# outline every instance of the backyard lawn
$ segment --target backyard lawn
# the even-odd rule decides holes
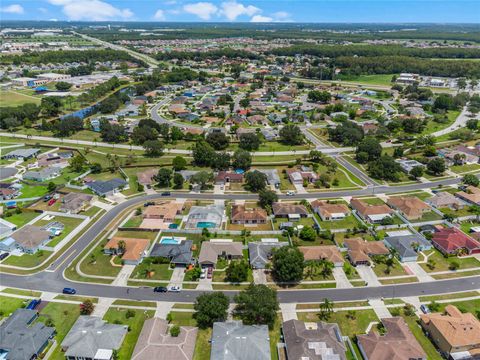
[[[344,219],[332,221],[321,221],[320,217],[316,214],[315,215],[316,217],[319,222],[322,229],[328,229],[326,230],[335,229],[352,229],[360,226],[360,222],[352,215],[347,215]]]
[[[19,214],[17,214],[13,211],[12,215],[7,217],[6,215],[5,220],[14,224],[17,225],[17,229],[21,227],[32,220],[40,215],[41,214],[31,211],[24,211]]]
[[[449,267],[452,262],[458,262],[459,266],[459,269],[466,269],[471,268],[480,267],[480,262],[476,258],[470,257],[466,258],[458,257],[452,256],[454,257],[445,258],[438,250],[434,249],[429,252],[424,253],[428,254],[433,251],[433,254],[428,257],[429,261],[431,258],[435,263],[434,269],[430,269],[427,265],[427,263],[421,263],[420,265],[425,271],[429,272],[433,272],[448,271]]]
[[[78,226],[83,222],[83,219],[78,218],[66,217],[57,216],[52,219],[47,221],[43,219],[34,223],[35,226],[44,226],[53,221],[57,221],[63,224],[64,228],[62,232],[59,236],[55,236],[51,241],[47,243],[47,246],[53,247],[59,243],[67,236]]]
[[[150,311],[116,308],[118,307],[111,307],[104,316],[104,319],[110,323],[115,323],[129,326],[129,331],[125,337],[122,345],[118,353],[118,360],[130,360],[139,335],[146,320],[153,317],[155,313],[154,311]],[[135,313],[133,317],[127,318],[127,311]]]
[[[23,186],[20,190],[21,194],[19,198],[25,199],[37,197],[41,197],[48,193],[48,190],[46,185],[29,185],[23,184]]]

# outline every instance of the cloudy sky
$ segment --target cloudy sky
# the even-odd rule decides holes
[[[480,0],[307,0],[261,0],[253,1],[231,0],[128,0],[1,0],[0,19],[45,20],[100,21],[193,21],[216,22],[360,22],[425,22],[448,23],[480,23]]]

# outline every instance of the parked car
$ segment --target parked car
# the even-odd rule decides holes
[[[9,253],[7,252],[0,254],[0,261],[3,260],[9,256]]]
[[[209,267],[207,273],[207,278],[210,279],[212,278],[213,272],[213,268]]]
[[[295,194],[295,192],[293,191],[287,191],[286,195],[289,196],[294,196]]]
[[[52,206],[57,200],[54,198],[53,198],[49,200],[48,205],[48,206]]]
[[[168,291],[167,287],[159,286],[155,287],[154,287],[153,291],[156,292],[164,293]]]
[[[182,289],[178,286],[171,286],[168,290],[168,291],[173,292],[180,292],[181,290]]]
[[[45,195],[43,199],[43,202],[46,202],[50,200],[51,198],[52,200],[52,195]]]
[[[420,306],[421,311],[425,314],[431,313],[430,312],[430,308],[429,310],[428,306],[423,304],[423,305]]]
[[[161,196],[170,196],[171,194],[171,192],[169,191],[165,191],[161,193]]]
[[[146,207],[150,206],[155,205],[155,202],[151,201],[146,202],[144,203],[144,207]]]
[[[69,288],[67,287],[63,289],[62,292],[64,294],[69,294],[71,295],[76,294],[76,290],[73,288]]]

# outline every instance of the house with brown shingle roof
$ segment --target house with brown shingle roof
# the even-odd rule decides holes
[[[220,185],[224,185],[227,183],[242,183],[244,179],[244,178],[243,174],[236,173],[234,172],[220,171],[215,177],[215,184]]]
[[[246,209],[244,204],[237,204],[232,206],[231,217],[231,224],[265,224],[268,218],[267,213],[264,209],[260,208]]]
[[[440,192],[431,198],[427,200],[427,204],[428,203],[436,208],[449,208],[453,210],[459,210],[464,208],[466,204],[458,198],[452,194],[448,192]]]
[[[173,202],[167,201],[146,207],[143,213],[144,219],[159,219],[165,222],[174,222],[175,216],[181,214],[183,207],[183,203]]]
[[[461,191],[456,193],[455,196],[456,196],[465,201],[471,204],[478,205],[480,205],[480,189],[476,187],[472,186],[468,186],[465,191]]]
[[[392,216],[394,212],[390,207],[385,204],[377,205],[369,204],[359,199],[354,199],[351,200],[350,204],[353,209],[357,211],[358,215],[362,217],[366,221],[372,223],[380,223],[384,218]]]
[[[150,242],[148,239],[141,239],[118,237],[114,237],[110,239],[104,247],[104,253],[110,255],[121,255],[122,260],[125,264],[132,265],[138,265],[143,259],[146,255]],[[118,244],[123,241],[125,245],[125,249],[123,251]]]
[[[325,201],[320,200],[316,200],[311,203],[313,209],[320,217],[324,221],[339,220],[343,219],[350,214],[349,208],[344,204],[339,204],[329,203]]]
[[[272,210],[275,217],[289,217],[287,218],[294,217],[308,217],[308,212],[307,208],[303,205],[299,204],[285,203],[277,202],[272,204]]]
[[[403,216],[409,220],[416,220],[422,218],[423,215],[431,211],[431,208],[424,202],[418,198],[413,196],[408,196],[404,197],[403,196],[399,197],[390,197],[387,202],[388,205],[394,209],[398,210]]]
[[[384,335],[380,335],[377,331],[371,331],[367,334],[363,335],[357,335],[357,338],[360,351],[365,360],[409,360],[407,359],[423,360],[427,359],[426,353],[413,335],[405,321],[402,317],[394,317],[381,319],[386,331]]]
[[[371,261],[369,257],[377,255],[385,255],[389,254],[389,251],[382,241],[366,241],[360,238],[353,238],[349,239],[345,239],[344,244],[348,249],[348,256],[352,264],[356,266],[359,265],[370,265]]]
[[[341,267],[344,263],[344,259],[341,253],[337,247],[333,245],[327,246],[300,246],[299,249],[303,254],[306,261],[311,260],[326,260],[331,262],[337,267]]]
[[[219,257],[229,260],[234,259],[243,258],[243,246],[241,242],[234,242],[231,240],[227,240],[213,239],[211,240],[202,242],[201,248],[198,259],[198,263],[202,266],[215,266]]]
[[[446,305],[444,313],[433,313],[420,315],[420,324],[443,354],[447,357],[451,354],[465,352],[468,356],[468,352],[472,356],[480,354],[480,322],[472,313],[463,313],[456,307],[452,305]]]

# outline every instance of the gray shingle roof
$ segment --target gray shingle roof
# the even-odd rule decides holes
[[[102,195],[102,194],[106,194],[110,192],[126,185],[128,183],[124,180],[119,178],[115,178],[107,181],[96,181],[87,185],[96,193]]]
[[[249,242],[248,244],[249,256],[249,260],[252,267],[259,269],[264,269],[266,264],[269,262],[269,258],[271,255],[273,249],[289,245],[287,242]]]
[[[192,252],[191,250],[193,242],[190,240],[185,240],[177,244],[163,244],[159,243],[155,244],[150,254],[151,257],[163,257],[171,259],[171,262],[179,264],[190,264],[192,259]]]
[[[242,321],[229,321],[225,322],[214,322],[212,335],[211,360],[271,360],[268,328],[266,325],[253,325],[251,326],[243,325]]]
[[[413,249],[413,245],[416,243],[422,246],[431,246],[430,242],[421,236],[413,234],[412,235],[402,236],[397,236],[387,237],[383,240],[387,244],[398,251],[398,254],[401,258],[416,257],[417,255],[416,251]]]
[[[35,155],[40,152],[40,149],[36,148],[29,148],[25,149],[17,149],[12,151],[7,154],[6,154],[2,157],[9,158],[28,158]]]
[[[0,349],[8,351],[7,360],[20,360],[31,359],[34,355],[38,355],[43,349],[48,340],[55,334],[55,328],[45,326],[42,322],[37,322],[30,326],[32,322],[37,316],[36,310],[18,309],[0,326]]]

